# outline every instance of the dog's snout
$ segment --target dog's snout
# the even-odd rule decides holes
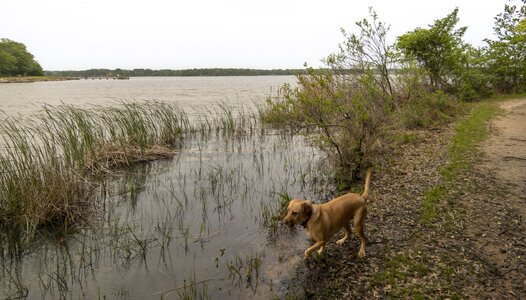
[[[290,227],[291,225],[292,227],[292,223],[290,219],[286,218],[285,218],[282,220],[283,224],[284,224]]]

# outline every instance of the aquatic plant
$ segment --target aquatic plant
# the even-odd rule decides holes
[[[95,192],[98,181],[94,180],[93,173],[109,172],[112,168],[127,166],[140,162],[172,157],[184,132],[191,129],[186,115],[174,105],[156,101],[143,103],[123,102],[116,106],[107,108],[98,107],[82,108],[66,105],[54,107],[45,105],[39,114],[25,119],[17,119],[7,116],[0,124],[0,133],[3,147],[0,152],[0,226],[6,229],[12,229],[16,232],[23,232],[28,239],[41,227],[59,225],[64,229],[72,226],[94,207]]]
[[[28,241],[39,228],[57,225],[63,229],[71,227],[96,208],[96,190],[106,174],[110,174],[116,169],[129,167],[138,163],[173,157],[187,136],[198,136],[197,141],[206,139],[212,134],[224,137],[231,136],[240,137],[255,133],[258,121],[244,106],[236,108],[223,103],[195,109],[197,116],[193,117],[173,103],[154,101],[139,102],[131,101],[120,101],[111,106],[76,106],[64,104],[57,106],[44,105],[38,114],[28,117],[5,116],[0,123],[0,174],[0,227],[19,233]]]
[[[28,126],[20,124],[9,118],[0,125],[4,147],[0,155],[0,223],[0,227],[8,228],[16,232],[21,231],[32,235],[38,227],[61,224],[66,228],[75,222],[81,214],[86,213],[89,200],[92,196],[94,185],[78,172],[65,166],[62,160],[55,155],[54,146],[45,143],[39,144],[35,142],[35,133],[29,130]]]
[[[190,126],[186,114],[174,105],[156,101],[141,103],[127,101],[111,107],[100,107],[80,108],[69,105],[63,105],[56,107],[45,106],[42,113],[36,117],[37,131],[50,146],[57,147],[67,166],[74,168],[85,168],[95,171],[107,170],[117,167],[129,166],[135,163],[171,157],[175,154],[175,147]]]

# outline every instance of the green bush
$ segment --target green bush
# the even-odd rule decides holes
[[[493,77],[480,71],[476,70],[469,70],[462,75],[460,83],[458,85],[456,93],[460,100],[469,101],[490,97],[493,93],[493,88],[491,82]]]
[[[389,117],[391,108],[380,87],[369,77],[363,76],[358,80],[359,84],[351,84],[347,75],[338,75],[329,70],[317,70],[309,69],[308,75],[298,75],[298,85],[295,89],[287,85],[282,89],[280,97],[273,99],[268,99],[265,107],[260,110],[261,117],[265,122],[275,125],[283,126],[307,133],[311,139],[320,149],[326,153],[329,160],[334,167],[335,178],[341,181],[343,187],[355,179],[363,168],[374,161],[379,139],[384,131],[382,129]]]
[[[459,102],[456,98],[441,91],[421,95],[420,97],[416,97],[407,102],[405,106],[401,109],[399,117],[402,125],[407,128],[411,129],[420,128],[426,128],[449,122],[456,114],[460,108]]]

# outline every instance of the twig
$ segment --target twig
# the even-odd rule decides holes
[[[161,295],[166,293],[167,295],[175,291],[185,288],[193,286],[213,280],[215,280],[215,278],[210,278],[208,279],[207,279],[192,283],[177,287],[169,290],[163,291],[153,294],[154,296]]]
[[[512,160],[522,160],[526,161],[526,158],[519,157],[513,156],[505,156],[503,159],[507,161]]]

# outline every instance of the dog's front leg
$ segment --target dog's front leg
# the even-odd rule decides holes
[[[344,225],[344,236],[336,242],[336,244],[341,245],[348,239],[352,232],[350,228],[349,224],[345,224],[347,225]]]
[[[315,244],[306,250],[305,250],[304,254],[304,258],[307,258],[310,254],[311,252],[320,247],[323,247],[326,243],[326,241],[317,241]]]

